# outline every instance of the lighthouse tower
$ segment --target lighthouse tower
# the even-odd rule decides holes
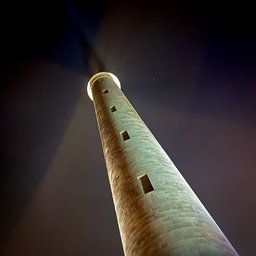
[[[113,74],[106,72],[100,72],[93,76],[88,83],[87,91],[89,96],[93,101],[105,160],[115,208],[124,252],[126,256],[221,256],[238,255],[230,243],[187,183],[183,177],[122,92],[119,81]]]

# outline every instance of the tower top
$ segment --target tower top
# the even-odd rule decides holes
[[[87,85],[87,92],[89,97],[93,102],[92,89],[92,88],[95,82],[100,79],[105,78],[103,77],[111,78],[120,89],[121,87],[121,85],[119,79],[113,74],[109,72],[101,72],[97,73],[91,77]]]

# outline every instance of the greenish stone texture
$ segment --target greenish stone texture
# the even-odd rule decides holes
[[[122,92],[110,77],[103,77],[94,81],[91,86],[95,111],[97,120],[109,179],[116,213],[125,255],[130,256],[162,255],[179,256],[229,256],[238,255],[234,249],[173,163]],[[123,138],[122,131],[126,131],[130,138]],[[148,179],[141,179],[142,175],[147,175]],[[147,186],[148,192],[144,191],[143,186]],[[146,185],[141,181],[148,182]]]

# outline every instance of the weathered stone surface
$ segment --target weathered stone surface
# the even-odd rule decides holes
[[[148,255],[195,256],[213,256],[217,255],[228,256],[237,254],[227,239],[206,210],[168,156],[159,144],[127,99],[111,78],[105,77],[95,81],[92,87],[92,92],[97,120],[110,184],[125,255],[130,256]],[[146,173],[154,189],[145,194],[139,177]],[[127,131],[130,138],[124,141],[121,135],[122,131]],[[116,111],[112,112],[111,107],[115,107]]]

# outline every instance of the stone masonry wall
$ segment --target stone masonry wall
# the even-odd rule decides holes
[[[232,246],[191,189],[168,156],[159,144],[127,99],[111,78],[104,77],[94,82],[92,89],[95,110],[110,184],[123,246],[125,255],[130,256],[162,255],[179,256],[215,256],[219,255],[226,256],[237,255]],[[126,141],[122,138],[122,131],[128,131],[124,134]],[[140,177],[145,176],[149,177],[144,179]],[[144,188],[142,181],[145,181]]]

